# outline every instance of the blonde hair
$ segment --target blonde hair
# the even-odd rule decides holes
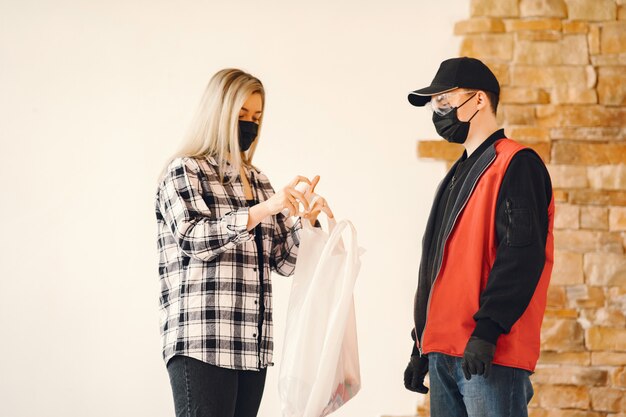
[[[262,122],[263,112],[259,120],[259,134],[248,151],[241,153],[239,144],[238,129],[239,113],[245,102],[252,94],[260,94],[263,108],[265,104],[265,93],[263,85],[259,79],[241,70],[231,68],[218,71],[209,81],[181,148],[172,158],[183,157],[204,157],[211,156],[215,158],[219,165],[219,175],[222,182],[228,174],[229,182],[236,178],[242,165],[250,167],[259,138]],[[230,169],[226,163],[230,161]]]

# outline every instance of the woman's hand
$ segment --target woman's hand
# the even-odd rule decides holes
[[[294,215],[298,212],[299,204],[302,203],[307,211],[309,208],[309,203],[304,194],[295,188],[298,183],[303,182],[310,185],[311,183],[308,178],[301,176],[297,176],[290,183],[267,200],[254,206],[249,209],[249,216],[247,226],[247,230],[251,230],[259,224],[264,219],[269,216],[274,215],[288,208],[290,217]]]
[[[315,225],[315,223],[320,213],[323,212],[330,218],[334,218],[334,214],[328,205],[326,199],[322,197],[318,196],[311,208],[310,212],[302,216],[307,219],[311,222],[311,225]]]
[[[296,189],[296,185],[301,182],[311,185],[311,181],[307,178],[303,176],[297,176],[286,186],[277,192],[270,198],[263,203],[267,206],[269,215],[273,215],[278,213],[285,209],[289,209],[289,215],[294,217],[298,212],[299,204],[303,203],[305,211],[309,211],[309,202],[304,193],[301,192]]]
[[[315,223],[319,215],[322,211],[330,218],[335,217],[332,211],[328,205],[326,199],[320,196],[315,194],[315,188],[319,182],[320,178],[319,176],[316,176],[311,183],[310,186],[305,193],[305,197],[309,203],[310,207],[307,213],[303,217],[307,219],[311,222],[311,225],[315,225]]]

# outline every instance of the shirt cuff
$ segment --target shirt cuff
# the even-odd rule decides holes
[[[484,318],[477,320],[475,329],[472,335],[495,345],[497,344],[497,340],[502,333],[504,333],[503,329],[495,322],[488,318]]]
[[[223,220],[225,222],[228,235],[230,240],[235,243],[242,243],[253,239],[253,235],[247,230],[247,226],[249,218],[249,208],[245,207],[228,213],[224,215]]]
[[[298,218],[293,225],[291,230],[292,238],[296,247],[300,247],[300,234],[299,232],[303,227],[302,223],[301,218]]]

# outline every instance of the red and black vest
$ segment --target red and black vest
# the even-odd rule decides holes
[[[476,325],[473,315],[479,310],[480,293],[485,289],[489,275],[495,260],[498,242],[495,229],[497,197],[506,171],[513,156],[525,147],[507,138],[497,141],[481,155],[472,169],[474,177],[466,190],[462,190],[456,203],[458,204],[456,220],[449,225],[448,236],[436,261],[437,266],[424,316],[416,311],[416,323],[417,337],[423,354],[438,352],[461,358],[467,343]],[[540,352],[540,330],[545,311],[548,287],[553,265],[554,242],[553,238],[554,202],[552,197],[548,209],[548,227],[545,251],[545,265],[533,296],[528,307],[509,332],[499,337],[493,363],[501,365],[534,371]]]

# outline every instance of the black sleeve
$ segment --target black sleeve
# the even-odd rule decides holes
[[[414,327],[411,331],[411,337],[413,341],[412,350],[411,356],[420,356],[420,353],[416,343],[417,338],[416,337],[416,332]]]
[[[474,316],[477,325],[472,335],[495,344],[501,333],[507,333],[528,307],[544,268],[545,260],[545,248],[548,226],[548,209],[552,196],[552,188],[550,178],[545,166],[537,154],[530,150],[523,150],[513,157],[503,179],[497,200],[496,215],[496,230],[498,245],[495,262],[490,273],[486,287],[480,297],[480,308]]]

